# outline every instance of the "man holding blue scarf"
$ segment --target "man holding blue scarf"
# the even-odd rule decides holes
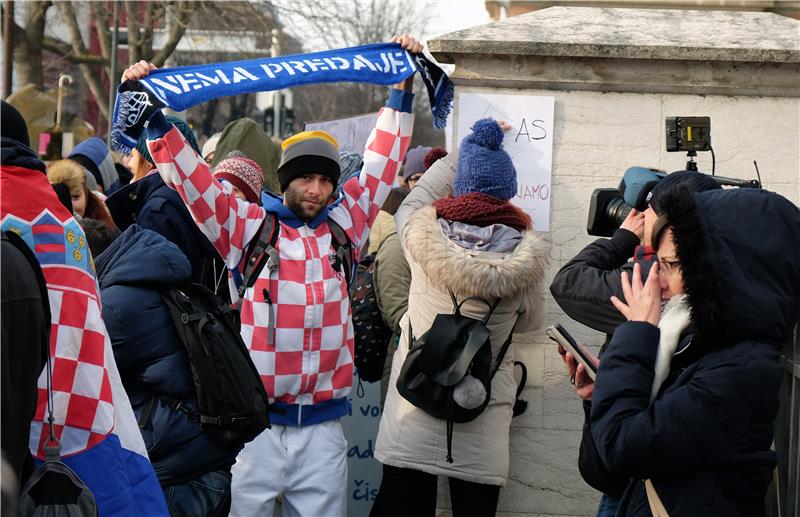
[[[362,172],[343,183],[340,201],[327,205],[340,174],[338,143],[329,134],[319,131],[302,132],[285,141],[278,175],[284,197],[262,193],[262,206],[236,198],[229,184],[221,184],[212,177],[208,165],[186,142],[185,138],[156,109],[147,124],[148,146],[164,182],[178,191],[197,223],[231,269],[243,269],[248,249],[268,217],[278,218],[276,248],[279,267],[265,267],[244,294],[241,309],[242,335],[273,405],[272,426],[245,446],[233,467],[231,516],[272,516],[276,497],[282,494],[284,515],[346,515],[347,445],[339,419],[350,412],[348,399],[353,379],[353,333],[346,275],[335,250],[330,225],[339,225],[348,238],[355,259],[367,241],[372,224],[390,189],[410,143],[413,123],[413,75],[394,86],[367,143]],[[142,80],[155,68],[143,61],[127,69],[122,79]],[[405,35],[397,40],[408,53],[417,54],[423,49],[416,40]]]

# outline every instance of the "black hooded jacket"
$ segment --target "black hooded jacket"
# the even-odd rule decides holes
[[[643,480],[651,479],[670,516],[764,516],[764,498],[777,460],[770,449],[778,406],[778,391],[782,377],[781,346],[790,337],[796,320],[800,290],[800,209],[777,194],[759,190],[739,189],[692,194],[681,188],[664,199],[664,212],[672,227],[685,290],[690,305],[695,333],[688,347],[672,359],[669,376],[654,401],[649,403],[660,329],[644,322],[629,322],[618,327],[601,363],[591,411],[591,429],[601,458],[611,471],[633,478],[623,496],[617,516],[650,516]]]

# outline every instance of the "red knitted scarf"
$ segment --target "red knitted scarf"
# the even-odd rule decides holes
[[[476,226],[485,227],[494,224],[501,224],[509,226],[519,231],[523,231],[531,227],[532,223],[530,216],[510,203],[486,194],[474,192],[455,197],[450,196],[436,200],[433,204],[439,216],[452,221],[458,221]]]

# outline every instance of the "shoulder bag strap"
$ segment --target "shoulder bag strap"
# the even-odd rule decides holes
[[[273,213],[267,212],[254,245],[249,250],[242,275],[242,281],[238,288],[239,300],[238,305],[241,305],[246,289],[252,286],[265,266],[272,270],[278,266],[279,256],[275,246],[277,240],[279,225],[277,215]]]
[[[338,223],[329,217],[327,221],[332,238],[332,245],[336,253],[336,256],[343,269],[345,276],[348,288],[351,284],[354,274],[353,270],[354,266],[353,247],[346,233]]]
[[[654,517],[670,517],[651,480],[648,479],[644,481],[646,493],[651,512]]]

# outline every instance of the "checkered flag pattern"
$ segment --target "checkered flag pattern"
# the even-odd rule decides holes
[[[276,247],[280,256],[279,268],[271,273],[265,268],[252,287],[246,291],[241,311],[242,336],[271,399],[293,404],[313,404],[347,396],[352,386],[354,337],[346,279],[333,266],[335,255],[328,223],[324,223],[313,229],[307,226],[297,228],[281,223]],[[230,185],[223,186],[213,178],[207,165],[191,148],[180,133],[173,128],[161,138],[147,143],[164,181],[178,191],[201,230],[211,241],[230,269],[238,266],[249,243],[256,235],[265,216],[263,208],[232,196]],[[330,210],[330,215],[345,231],[358,251],[367,242],[370,228],[388,194],[411,139],[414,115],[384,107],[367,142],[362,173],[343,185],[344,199]]]
[[[50,350],[52,362],[52,379],[54,426],[55,435],[61,441],[62,455],[70,455],[91,447],[102,441],[111,431],[114,425],[114,409],[108,362],[114,358],[101,316],[100,306],[96,290],[85,291],[75,286],[95,286],[94,280],[87,282],[88,273],[68,266],[44,265],[43,270],[48,283],[48,292],[52,318]],[[36,412],[32,423],[29,445],[32,453],[43,459],[43,447],[49,436],[49,425],[44,423],[47,419],[47,394],[46,371],[38,379],[38,395]]]

